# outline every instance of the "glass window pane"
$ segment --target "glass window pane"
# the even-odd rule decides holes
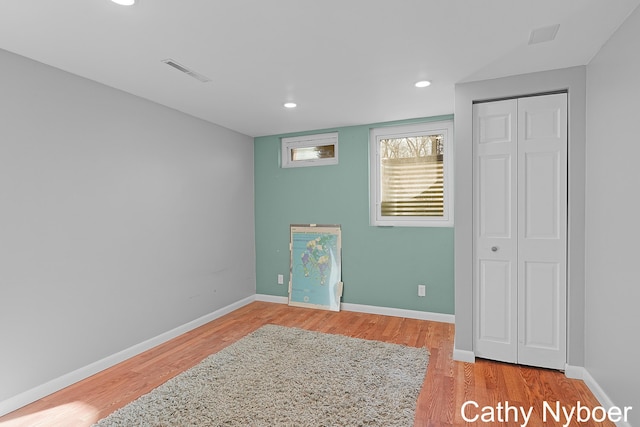
[[[291,160],[295,161],[306,160],[310,160],[331,158],[335,158],[335,147],[332,143],[332,145],[314,146],[310,147],[296,148],[291,148],[290,152],[291,154]]]
[[[442,134],[384,139],[380,139],[381,204],[381,216],[444,216],[444,189],[443,185],[444,169],[444,147]]]

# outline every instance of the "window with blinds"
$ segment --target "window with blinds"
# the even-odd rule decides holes
[[[400,138],[380,139],[381,211],[381,216],[442,216],[444,212],[443,169],[443,148],[442,144],[443,134]]]
[[[448,139],[452,133],[452,122],[432,122],[409,126],[373,129],[371,133],[371,152],[376,154],[371,161],[371,187],[373,204],[371,215],[372,225],[446,226],[452,226],[449,198],[449,161]]]

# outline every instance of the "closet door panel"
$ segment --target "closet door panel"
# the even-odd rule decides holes
[[[548,262],[525,262],[524,267],[524,311],[523,315],[525,328],[522,341],[525,346],[538,349],[559,350],[560,332],[557,327],[559,323],[558,319],[561,313],[558,304],[561,291],[561,281],[559,275],[560,269],[558,263]]]
[[[525,239],[548,239],[557,240],[562,227],[560,223],[561,219],[560,208],[561,202],[559,198],[561,193],[560,164],[559,153],[555,150],[545,152],[537,152],[525,153],[523,162],[524,166],[524,176],[525,182],[523,194],[523,202],[524,228],[523,233]]]
[[[563,369],[566,361],[566,258],[567,166],[567,104],[566,93],[518,99],[519,130],[518,135],[518,231],[517,235],[518,255],[518,363],[559,369]]]
[[[475,188],[474,193],[474,248],[475,266],[474,295],[476,319],[475,330],[475,352],[477,356],[509,362],[517,362],[517,290],[514,285],[517,279],[516,236],[516,174],[517,104],[515,100],[500,102],[474,105]]]

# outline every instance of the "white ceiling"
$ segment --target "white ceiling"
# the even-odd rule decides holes
[[[106,0],[1,0],[0,5],[0,44],[1,48],[139,96],[251,136],[266,135],[453,113],[455,83],[587,64],[628,15],[640,4],[640,0],[235,0],[138,0],[135,6],[123,7]],[[528,46],[530,30],[560,23],[556,41]],[[168,57],[212,79],[204,84],[160,62]],[[412,85],[419,79],[433,80],[432,86],[419,90]],[[299,107],[291,111],[282,107],[285,101],[295,101]]]

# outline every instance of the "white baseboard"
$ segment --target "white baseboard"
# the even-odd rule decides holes
[[[256,294],[255,296],[255,300],[258,301],[268,302],[275,303],[284,304],[288,304],[288,297],[284,296],[277,296],[262,294]]]
[[[454,361],[457,361],[471,363],[475,363],[475,355],[473,351],[466,350],[462,350],[454,348],[452,357]]]
[[[567,364],[565,366],[565,376],[568,378],[575,379],[584,380],[584,376],[586,372],[585,368],[580,366],[576,366]]]
[[[347,303],[342,303],[341,308],[346,311],[359,312],[365,313],[399,317],[448,323],[455,323],[455,315],[430,312],[383,307],[357,304]]]
[[[254,301],[255,294],[245,298],[164,333],[78,369],[0,402],[0,416],[4,415],[86,378],[174,338],[220,317]]]
[[[578,366],[566,365],[565,368],[565,375],[569,378],[583,380],[587,386],[599,402],[602,407],[606,408],[610,408],[614,406],[621,406],[615,404],[609,397],[595,379],[591,375],[586,368]],[[619,421],[615,423],[617,427],[632,427],[630,423],[626,421]]]
[[[392,308],[366,305],[347,303],[341,303],[341,309],[347,311],[348,311],[391,316],[434,321],[448,323],[455,323],[455,315],[438,313]],[[256,294],[256,301],[261,301],[286,304],[288,303],[288,297],[276,296],[261,294]]]

